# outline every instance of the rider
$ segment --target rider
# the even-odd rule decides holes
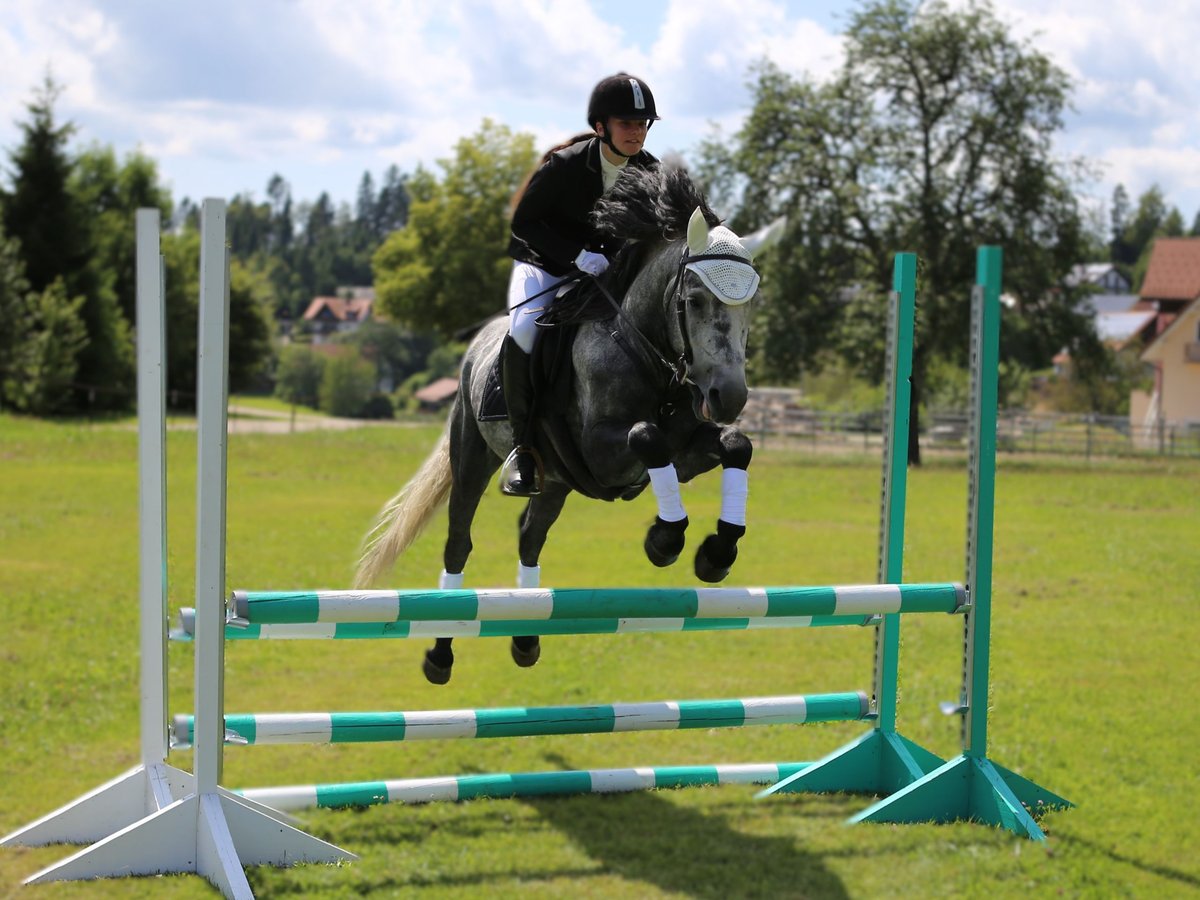
[[[600,81],[592,91],[587,110],[588,125],[592,129],[546,155],[515,203],[511,225],[512,237],[507,251],[515,260],[508,293],[509,329],[502,351],[503,389],[513,433],[513,450],[501,468],[500,489],[509,495],[532,496],[541,490],[542,471],[532,448],[534,393],[529,361],[536,337],[536,320],[556,297],[555,287],[581,272],[595,277],[604,272],[617,245],[598,236],[588,218],[599,198],[611,188],[625,167],[655,167],[659,162],[642,148],[650,126],[658,119],[653,95],[645,82],[622,71]]]

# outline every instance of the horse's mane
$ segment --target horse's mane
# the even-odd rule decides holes
[[[698,206],[711,228],[722,221],[710,208],[704,195],[682,166],[665,164],[654,168],[628,168],[620,175],[612,189],[599,200],[591,215],[593,223],[600,233],[625,240],[624,245],[600,280],[611,296],[620,302],[645,264],[647,254],[662,241],[672,241],[684,238],[691,215]],[[575,302],[570,302],[554,316],[566,321],[612,316],[612,308],[591,282],[585,278],[576,292]]]
[[[710,208],[704,195],[682,166],[665,164],[654,168],[627,168],[619,177],[611,190],[599,200],[592,214],[593,223],[600,233],[630,241],[647,242],[656,239],[674,240],[685,236],[688,222],[696,207],[700,207],[710,227],[720,224],[720,220]]]

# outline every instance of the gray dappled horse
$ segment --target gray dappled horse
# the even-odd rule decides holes
[[[759,282],[748,251],[734,233],[721,225],[683,169],[665,167],[645,172],[627,171],[595,209],[599,229],[627,241],[602,280],[610,298],[623,298],[619,314],[612,299],[601,318],[581,322],[556,377],[542,389],[537,447],[544,465],[544,490],[529,499],[519,519],[518,587],[538,587],[538,561],[548,533],[572,490],[603,499],[633,499],[650,484],[660,509],[643,542],[646,555],[655,566],[671,565],[682,552],[687,522],[677,485],[722,465],[722,511],[715,530],[698,546],[694,566],[697,577],[712,584],[725,578],[737,555],[737,540],[745,533],[746,473],[752,451],[750,440],[732,425],[746,403],[745,352],[752,301]],[[508,420],[479,420],[506,330],[506,318],[488,323],[471,342],[463,360],[458,393],[440,442],[406,486],[383,508],[372,530],[355,579],[361,587],[378,581],[449,497],[449,523],[440,588],[458,588],[472,547],[470,529],[479,501],[513,442]],[[450,638],[440,638],[425,655],[424,672],[432,683],[448,682],[453,662]],[[541,654],[538,636],[513,637],[512,656],[519,665],[532,666]]]

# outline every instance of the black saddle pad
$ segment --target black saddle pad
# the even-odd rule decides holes
[[[570,388],[571,370],[569,363],[571,350],[581,323],[600,319],[601,307],[576,288],[560,297],[538,319],[538,338],[533,347],[533,369],[534,389],[538,398],[538,415],[561,409]],[[483,422],[509,418],[509,408],[504,399],[502,368],[504,364],[502,348],[488,369],[484,385],[484,395],[479,405],[479,421]],[[612,315],[612,308],[608,306],[608,314]]]

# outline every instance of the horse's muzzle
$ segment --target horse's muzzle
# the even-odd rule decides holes
[[[696,414],[702,421],[710,421],[720,424],[732,424],[742,412],[748,397],[748,389],[744,381],[727,380],[719,383],[713,383],[705,389],[697,387],[694,398],[696,402]]]

